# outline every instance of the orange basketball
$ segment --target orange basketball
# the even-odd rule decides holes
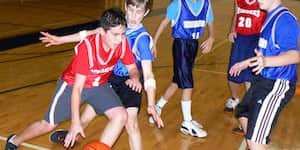
[[[107,145],[103,143],[96,141],[97,142],[93,142],[89,143],[83,147],[83,150],[111,150],[111,148]]]
[[[300,95],[300,87],[297,87],[295,93],[296,95]]]

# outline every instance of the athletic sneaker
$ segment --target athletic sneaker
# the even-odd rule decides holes
[[[197,127],[202,129],[203,127],[203,125],[194,120],[191,120],[192,123]]]
[[[17,150],[18,148],[18,146],[10,142],[10,139],[16,136],[17,135],[13,134],[9,136],[6,141],[5,150]]]
[[[185,134],[188,135],[190,135],[195,137],[202,138],[207,136],[207,132],[204,130],[200,128],[196,125],[192,122],[194,121],[183,121],[181,125],[180,131]]]
[[[239,99],[237,99],[230,98],[227,100],[227,104],[226,102],[224,110],[226,112],[233,112],[236,107],[239,103]]]
[[[161,116],[162,110],[159,106],[155,105],[156,112],[157,112],[159,116]],[[149,121],[150,124],[155,124],[155,122],[152,116],[150,116],[148,121]]]
[[[241,127],[237,127],[232,129],[232,133],[238,136],[244,137],[245,135],[245,134],[242,128]]]
[[[49,138],[50,142],[55,143],[64,143],[65,137],[67,136],[68,132],[68,130],[60,129],[58,129],[56,130],[50,134]],[[75,141],[78,142],[80,142],[82,140],[81,136],[77,135],[79,136],[77,136]]]
[[[65,138],[67,135],[68,131],[63,129],[58,129],[56,130],[50,134],[49,138],[50,142],[57,143],[64,143]]]

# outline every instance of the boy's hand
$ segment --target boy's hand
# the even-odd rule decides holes
[[[202,53],[204,54],[210,52],[211,51],[214,40],[214,38],[210,37],[208,39],[203,42],[200,46],[201,49],[203,49]]]
[[[235,42],[235,38],[237,37],[237,33],[236,32],[232,32],[228,34],[228,40],[233,43]]]
[[[255,50],[256,57],[253,57],[249,65],[251,67],[255,67],[252,70],[253,73],[254,71],[256,75],[260,74],[264,68],[265,66],[265,59],[262,53],[256,49]]]
[[[148,114],[152,115],[152,116],[158,127],[159,128],[165,127],[164,126],[163,121],[162,120],[158,113],[157,113],[154,105],[150,105],[152,106],[148,106],[147,110]]]
[[[249,64],[250,64],[250,60],[247,59],[247,60],[242,61],[235,64],[231,67],[229,72],[230,76],[231,76],[235,77],[240,75],[241,71],[242,71],[247,68],[248,68]]]
[[[133,90],[140,93],[142,90],[142,86],[139,80],[137,79],[133,79],[131,78],[127,80],[126,79],[125,84],[131,88]]]
[[[46,32],[39,32],[44,36],[42,37],[41,37],[38,39],[47,45],[44,46],[48,47],[54,45],[60,45],[64,43],[59,36],[51,35],[50,33]]]
[[[64,147],[69,148],[69,147],[73,147],[76,141],[77,136],[78,134],[83,137],[85,138],[85,135],[82,127],[79,122],[77,125],[76,123],[72,123],[71,127],[66,137],[65,138],[64,143]]]

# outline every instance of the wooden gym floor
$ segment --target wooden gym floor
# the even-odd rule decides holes
[[[200,139],[181,134],[179,128],[182,120],[180,103],[181,91],[176,93],[165,107],[162,117],[166,126],[161,130],[148,124],[148,117],[145,110],[146,100],[143,96],[143,105],[139,116],[140,126],[142,133],[144,149],[149,150],[235,150],[243,147],[242,138],[231,134],[231,129],[239,124],[234,117],[223,113],[223,108],[226,100],[229,96],[229,91],[227,87],[226,73],[231,43],[227,41],[226,36],[230,26],[233,9],[233,0],[212,0],[215,20],[216,39],[211,53],[203,55],[199,51],[194,71],[195,85],[192,111],[194,119],[200,121],[208,132],[208,137]],[[37,43],[0,51],[0,149],[4,149],[6,137],[12,133],[18,133],[32,122],[42,118],[46,110],[55,88],[57,79],[72,56],[74,43],[46,48],[41,43]],[[103,10],[114,6],[123,8],[125,0],[43,0],[0,0],[0,40],[30,33],[66,27],[96,20]],[[299,95],[295,95],[293,99],[282,113],[277,126],[272,133],[272,142],[269,149],[276,150],[300,150],[300,134],[299,130],[300,100]],[[170,28],[168,28],[160,38],[158,45],[158,57],[155,61],[154,68],[158,88],[156,98],[160,97],[171,81],[172,71],[171,44]],[[164,15],[165,9],[170,0],[157,0],[150,15],[143,22],[151,34],[154,34],[156,28]],[[87,136],[85,140],[75,146],[73,150],[78,150],[89,141],[97,140],[107,121],[106,117],[98,116],[85,131]],[[64,149],[62,145],[49,143],[48,134],[28,141],[18,149],[22,150],[39,149],[50,149],[55,150]],[[294,0],[283,0],[285,5],[300,19],[300,1]],[[128,150],[127,134],[125,130],[113,148],[117,150]],[[69,128],[70,123],[66,121],[57,128]],[[242,97],[244,89],[240,93]]]

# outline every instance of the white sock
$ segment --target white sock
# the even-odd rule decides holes
[[[162,96],[157,103],[156,105],[160,107],[161,108],[165,107],[164,106],[167,102]]]
[[[191,100],[185,101],[187,100],[183,101],[182,99],[181,104],[183,116],[184,121],[191,121],[192,120],[191,111]]]

